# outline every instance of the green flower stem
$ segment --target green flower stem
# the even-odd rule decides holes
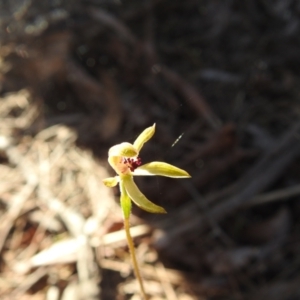
[[[137,258],[136,260],[136,255],[134,245],[130,232],[130,225],[129,218],[124,218],[124,227],[126,234],[126,236],[130,252],[134,270],[135,275],[138,280],[142,296],[143,296],[144,300],[150,300],[145,292],[145,290],[143,284],[143,282],[138,265]]]
[[[125,188],[123,179],[120,182],[120,193],[121,191],[120,201],[123,214],[124,224],[124,228],[126,233],[126,237],[129,248],[132,261],[135,275],[138,280],[142,296],[143,296],[145,300],[148,300],[148,296],[146,294],[144,289],[142,277],[141,277],[136,257],[134,245],[130,232],[130,220],[129,222],[131,211],[131,200]]]

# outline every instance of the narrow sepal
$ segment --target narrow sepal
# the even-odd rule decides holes
[[[155,124],[153,124],[153,126],[147,128],[138,136],[133,145],[137,150],[139,152],[145,143],[150,139],[151,139],[155,132]]]
[[[120,194],[121,192],[120,198],[120,202],[124,218],[127,219],[130,217],[131,209],[132,203],[131,205],[131,200],[124,186],[124,184],[122,180],[120,182]]]
[[[151,213],[166,213],[165,209],[155,204],[146,198],[138,188],[134,182],[132,176],[130,175],[125,175],[127,176],[122,176],[121,182],[123,182],[125,188],[130,198],[131,198],[134,203],[142,209]]]
[[[114,176],[116,177],[112,177],[104,179],[103,180],[104,185],[108,187],[115,187],[119,182],[119,176]]]
[[[142,175],[145,176],[157,175],[175,178],[190,178],[191,176],[184,170],[170,164],[162,162],[150,162],[150,163],[142,165],[135,170],[133,174],[136,176]]]

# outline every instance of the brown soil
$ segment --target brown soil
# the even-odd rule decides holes
[[[152,300],[224,299],[287,300],[299,299],[300,240],[299,233],[300,96],[300,6],[297,1],[175,0],[115,1],[111,0],[13,1],[1,0],[0,5],[0,293],[1,299],[102,299],[140,299],[138,287],[133,275],[122,225],[122,214],[118,204],[119,190],[105,188],[101,180],[114,174],[107,163],[107,151],[111,146],[124,141],[132,142],[143,129],[156,123],[156,135],[144,146],[141,156],[143,162],[162,160],[183,168],[191,174],[192,179],[137,178],[136,182],[149,199],[167,209],[168,215],[152,215],[134,207],[131,223],[146,289]]]

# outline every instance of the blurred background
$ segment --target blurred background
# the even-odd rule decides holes
[[[146,213],[135,207],[131,218],[132,230],[146,288],[151,299],[186,300],[256,299],[291,300],[300,299],[300,240],[299,236],[300,154],[300,3],[294,0],[141,0],[44,0],[0,0],[0,295],[0,299],[39,300],[141,299],[133,273],[122,226],[122,214],[118,203],[119,189],[107,189],[102,183],[103,179],[114,174],[107,162],[107,151],[111,146],[124,141],[132,142],[142,130],[156,123],[156,134],[144,147],[141,154],[143,162],[162,160],[187,170],[193,178],[182,180],[162,178],[137,178],[136,182],[149,199],[166,208],[168,214],[163,216]]]

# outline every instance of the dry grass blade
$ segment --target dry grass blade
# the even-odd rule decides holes
[[[1,188],[8,210],[1,217],[0,236],[0,250],[5,249],[6,263],[10,263],[15,273],[21,278],[23,276],[27,278],[16,290],[9,281],[6,284],[4,297],[10,293],[14,297],[21,297],[38,281],[43,277],[49,275],[49,270],[40,268],[42,266],[76,263],[78,278],[78,293],[85,299],[96,299],[100,292],[98,286],[100,278],[99,270],[95,264],[95,258],[89,241],[97,232],[99,227],[107,219],[110,212],[114,210],[115,205],[112,194],[100,184],[103,178],[108,176],[105,171],[93,158],[90,152],[78,149],[75,145],[76,135],[69,129],[63,126],[57,125],[41,131],[34,138],[29,136],[21,146],[17,145],[10,140],[10,134],[15,127],[24,128],[31,124],[32,118],[28,108],[29,103],[24,97],[30,95],[22,91],[19,96],[10,95],[4,105],[0,107],[0,115],[4,116],[17,106],[23,103],[20,118],[9,124],[2,132],[2,140],[7,142],[1,146],[9,164],[1,166],[2,170],[6,167],[8,171],[1,173],[3,179]],[[24,219],[32,228],[33,224],[40,224],[40,228],[25,247],[20,245],[27,234],[21,228],[15,231],[12,241],[8,240],[10,233],[15,226],[18,219],[22,213],[25,213]],[[74,237],[71,239],[64,238],[58,242],[50,242],[48,230],[63,230],[58,222],[63,222],[67,229],[66,233]],[[74,208],[79,199],[85,201],[87,210],[85,214],[79,209]],[[9,248],[9,244],[20,248],[18,260],[12,257],[8,253],[15,255]],[[91,198],[94,209],[90,210],[88,203]],[[58,218],[52,221],[55,227],[49,225],[50,218]],[[31,268],[38,267],[37,271],[32,273]],[[40,240],[42,245],[35,244],[35,240]],[[35,210],[27,216],[26,213],[30,210]],[[46,212],[46,217],[40,218]],[[32,274],[25,275],[28,271]],[[33,105],[31,111],[35,110]]]
[[[203,217],[199,217],[198,209],[193,208],[192,213],[193,217],[189,216],[189,221],[182,224],[181,220],[181,214],[179,211],[176,215],[169,214],[169,222],[163,221],[168,232],[167,236],[158,242],[159,247],[165,248],[169,247],[184,234],[185,234],[194,228],[200,228],[203,230],[209,224],[208,219],[219,221],[243,206],[255,196],[265,189],[281,175],[283,171],[300,153],[300,142],[297,137],[300,129],[300,123],[298,123],[282,137],[275,149],[271,149],[266,155],[253,166],[245,176],[241,178],[239,186],[241,190],[235,195],[209,209],[208,213]],[[173,226],[175,220],[182,225],[177,227]],[[193,203],[191,207],[197,207],[197,204]]]
[[[178,91],[189,105],[201,116],[202,116],[212,128],[217,129],[221,126],[221,122],[218,117],[214,114],[212,110],[209,106],[206,101],[195,88],[189,83],[183,79],[180,75],[173,71],[165,67],[161,71],[164,77],[170,82],[174,89]]]
[[[24,186],[22,190],[16,195],[13,197],[11,206],[5,215],[1,218],[0,231],[0,253],[2,249],[6,239],[9,233],[13,226],[15,221],[19,216],[23,208],[24,203],[25,203],[33,192],[36,186],[36,184],[32,184],[32,185],[29,184]]]

